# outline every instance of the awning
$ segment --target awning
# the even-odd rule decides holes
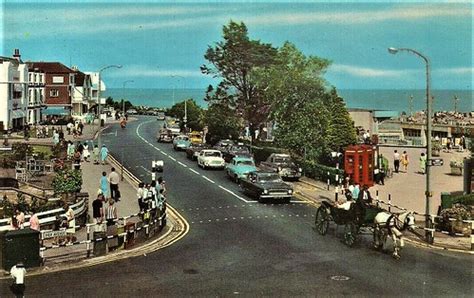
[[[45,115],[70,115],[70,109],[66,109],[65,107],[47,107],[47,108],[42,110],[42,114]]]
[[[22,110],[16,109],[18,110],[13,110],[12,113],[12,119],[16,119],[21,118],[27,117],[26,116],[23,110]]]

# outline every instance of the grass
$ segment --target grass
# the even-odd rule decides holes
[[[34,153],[39,154],[44,154],[45,157],[48,157],[52,155],[52,151],[50,146],[36,145],[32,145]]]

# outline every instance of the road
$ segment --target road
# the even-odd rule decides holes
[[[351,249],[341,243],[342,227],[336,232],[333,225],[327,236],[322,236],[313,231],[315,208],[298,200],[288,204],[260,204],[243,195],[236,184],[227,179],[223,171],[201,170],[181,152],[175,152],[170,144],[156,143],[156,134],[160,124],[154,117],[139,117],[138,121],[130,122],[126,129],[122,130],[117,125],[106,130],[103,139],[115,156],[138,177],[146,181],[150,179],[151,160],[164,159],[165,167],[163,175],[167,185],[169,203],[179,210],[190,224],[190,231],[186,237],[171,246],[148,255],[82,269],[27,278],[27,296],[180,296],[230,296],[234,295],[255,296],[350,296],[393,296],[397,295],[424,296],[469,296],[472,292],[472,256],[439,251],[434,251],[408,246],[402,252],[402,259],[397,261],[388,255],[371,249],[371,235],[363,235],[359,244]],[[6,281],[1,281],[1,291],[8,291]]]

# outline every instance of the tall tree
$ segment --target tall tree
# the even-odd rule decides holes
[[[266,120],[269,111],[268,106],[261,96],[262,92],[257,89],[251,75],[254,68],[259,67],[264,67],[272,64],[277,52],[277,50],[269,44],[262,43],[258,40],[251,40],[248,35],[248,30],[244,23],[238,23],[230,21],[228,25],[223,26],[223,40],[218,42],[213,46],[209,46],[204,57],[210,64],[201,66],[202,73],[211,75],[216,78],[220,78],[221,82],[216,87],[215,94],[219,96],[212,96],[213,100],[219,100],[224,102],[231,108],[242,112],[242,117],[249,123],[252,131],[258,128],[262,122]],[[210,92],[215,90],[209,89]]]
[[[276,123],[275,137],[277,142],[282,146],[289,149],[295,154],[301,156],[305,154],[316,160],[326,149],[326,134],[328,123],[327,110],[322,101],[325,91],[325,82],[322,75],[329,64],[328,60],[313,56],[304,56],[293,44],[286,42],[280,49],[273,65],[268,67],[255,69],[253,74],[259,90],[265,90],[263,96],[266,102],[270,104],[271,110],[270,118]]]
[[[324,98],[324,103],[328,110],[329,124],[327,133],[328,149],[339,152],[349,145],[356,143],[357,139],[356,132],[353,121],[347,109],[346,108],[344,100],[338,95],[336,88],[333,87],[329,92],[327,92]]]
[[[219,103],[214,103],[209,106],[208,111],[205,111],[204,122],[208,127],[208,131],[209,143],[213,144],[222,139],[231,138],[235,139],[238,137],[242,127],[240,123],[239,118],[235,110],[230,108],[227,104]]]
[[[202,122],[203,118],[203,111],[201,107],[192,99],[188,99],[186,104],[187,116],[187,127],[193,130],[202,130],[203,126]],[[174,104],[167,113],[167,114],[176,118],[180,119],[181,127],[182,128],[185,126],[183,121],[185,113],[185,101]]]

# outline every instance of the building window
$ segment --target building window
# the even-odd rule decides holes
[[[59,95],[59,90],[57,89],[51,89],[50,92],[50,97],[58,97]]]
[[[64,77],[62,76],[53,76],[52,78],[52,82],[56,84],[60,84],[64,83]]]
[[[29,73],[29,82],[32,82],[32,75],[33,74]]]

